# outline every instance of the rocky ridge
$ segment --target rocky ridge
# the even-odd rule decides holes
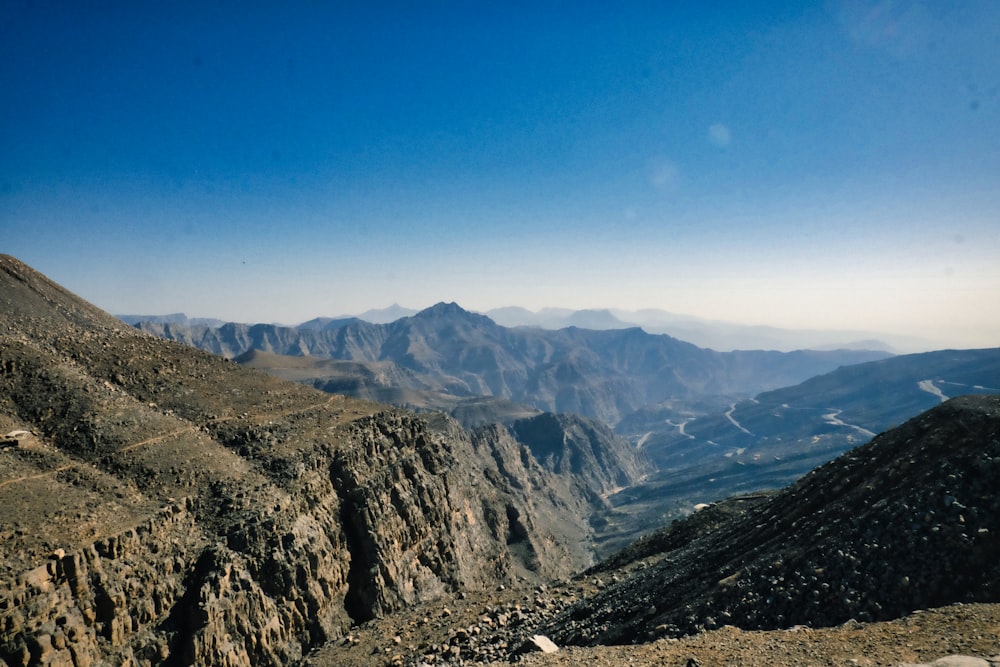
[[[557,478],[506,432],[485,430],[471,435],[445,416],[427,417],[320,392],[243,368],[221,358],[149,336],[122,324],[9,256],[0,260],[0,432],[28,432],[0,452],[0,532],[5,548],[0,570],[0,660],[12,665],[170,664],[291,665],[316,645],[345,636],[356,623],[455,593],[565,576],[591,563],[585,514],[596,493]]]

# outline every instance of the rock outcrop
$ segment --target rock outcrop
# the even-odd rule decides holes
[[[652,469],[644,457],[623,438],[616,435],[604,424],[571,414],[543,414],[515,421],[510,428],[516,439],[525,444],[537,460],[557,474],[568,474],[606,495],[637,482]]]

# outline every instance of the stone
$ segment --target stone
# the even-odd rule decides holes
[[[533,646],[535,650],[548,654],[557,652],[559,648],[553,641],[544,635],[537,635],[537,634],[530,637],[529,642],[529,649]]]
[[[970,656],[960,655],[950,655],[938,659],[930,663],[931,667],[991,667],[989,662],[984,659]]]
[[[992,667],[993,661],[971,656],[959,655],[948,655],[928,663],[900,663],[897,667]]]

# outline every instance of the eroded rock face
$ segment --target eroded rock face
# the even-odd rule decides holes
[[[500,473],[498,462],[511,459],[503,447],[520,446],[510,440],[477,435],[474,440],[447,417],[436,415],[432,429],[426,420],[393,411],[354,423],[349,437],[355,445],[335,453],[330,471],[341,500],[341,518],[352,559],[345,606],[353,618],[360,622],[394,609],[438,597],[446,591],[510,583],[514,576],[564,576],[587,562],[590,553],[578,553],[572,558],[565,546],[556,558],[545,545],[553,540],[535,504],[552,511],[552,502],[529,503],[527,490],[552,480],[535,462],[533,472],[522,469]],[[558,510],[561,520],[579,519],[581,512]]]
[[[510,428],[516,438],[527,445],[535,457],[549,469],[559,474],[569,474],[586,480],[589,486],[607,494],[640,481],[644,473],[651,471],[651,466],[629,443],[599,422],[570,414],[544,413],[533,417],[515,421]]]
[[[353,623],[462,589],[490,589],[518,578],[562,576],[589,564],[584,493],[558,480],[502,429],[469,434],[447,417],[423,417],[302,387],[130,329],[10,258],[0,256],[0,433],[24,429],[36,435],[24,445],[0,450],[0,538],[5,547],[0,568],[0,660],[15,665],[177,664],[282,665],[295,661],[313,646],[346,633]]]

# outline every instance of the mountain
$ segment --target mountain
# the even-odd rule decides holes
[[[839,625],[852,620],[864,622],[896,618],[912,611],[958,602],[1000,601],[1000,496],[996,492],[1000,477],[1000,396],[969,396],[952,399],[824,465],[780,493],[740,508],[711,508],[646,539],[592,572],[638,564],[593,596],[569,608],[544,631],[560,644],[628,643],[693,633],[726,625],[748,630]]]
[[[742,643],[754,666],[768,643],[795,644],[804,663],[822,661],[804,642],[810,629],[764,636],[739,630],[833,625],[867,656],[888,646],[912,659],[902,645],[995,652],[997,614],[977,603],[1000,600],[1000,496],[1000,395],[952,398],[827,464],[782,491],[715,502],[573,578],[567,576],[591,565],[589,513],[619,485],[633,483],[638,463],[604,447],[610,432],[570,416],[535,415],[511,430],[494,424],[468,432],[444,414],[422,415],[323,393],[133,329],[10,257],[0,255],[0,434],[0,663],[24,665],[88,664],[339,665],[450,663],[483,659],[510,662],[546,635],[561,645],[650,641],[720,628],[703,639],[716,645]],[[987,357],[965,360],[966,375],[929,376],[919,390],[940,400],[947,382],[970,382]],[[646,664],[691,664],[692,657],[670,653],[673,642],[655,642]],[[867,624],[954,601],[964,606],[922,613],[892,627]],[[557,659],[598,665],[591,652],[567,650]],[[430,344],[415,356],[433,359]],[[456,317],[448,305],[434,316]]]
[[[901,665],[912,667],[987,666],[1000,662],[1000,587],[999,498],[995,492],[1000,476],[1000,396],[971,396],[951,400],[831,462],[783,491],[741,496],[711,504],[645,538],[566,582],[451,600],[447,606],[420,606],[354,629],[351,641],[327,645],[304,661],[311,667],[363,667],[382,654],[389,665],[445,664],[624,665]],[[559,647],[555,653],[539,654],[540,646]]]
[[[650,470],[644,459],[637,459],[634,451],[625,440],[617,436],[607,427],[597,422],[571,414],[544,413],[514,421],[509,429],[517,441],[524,444],[536,460],[554,473],[567,475],[586,483],[586,487],[597,490],[604,496],[636,483]]]
[[[558,474],[499,426],[468,432],[443,415],[419,416],[379,404],[330,395],[241,366],[220,357],[142,333],[84,301],[10,256],[0,256],[0,432],[6,433],[0,455],[0,661],[10,664],[146,664],[281,665],[293,663],[318,644],[345,637],[354,624],[461,591],[472,592],[566,576],[592,562],[590,516],[606,484],[588,487],[586,477]]]
[[[362,321],[360,318],[348,317],[343,318],[316,318],[299,324],[297,328],[301,330],[314,330],[321,331],[338,329],[349,324],[353,324]]]
[[[838,454],[955,395],[1000,393],[1000,348],[979,350],[948,350],[900,356],[841,368],[794,385],[762,393],[753,399],[732,404],[724,411],[665,426],[652,412],[645,423],[635,421],[630,426],[631,435],[648,424],[656,429],[642,434],[643,448],[657,462],[676,461],[677,449],[698,450],[706,457],[724,457],[746,465],[763,456],[799,456],[811,450]]]
[[[185,327],[168,324],[140,323],[139,328],[167,339],[178,340],[223,356],[236,357],[251,349],[286,355],[307,356],[365,363],[391,363],[400,369],[396,376],[403,382],[397,389],[438,392],[460,398],[494,396],[548,412],[573,412],[612,424],[645,406],[673,398],[697,398],[707,396],[747,397],[768,389],[789,385],[840,366],[887,357],[887,353],[857,350],[776,352],[760,351],[715,352],[663,335],[651,335],[637,328],[600,331],[571,327],[554,331],[530,328],[505,328],[483,315],[471,313],[454,304],[442,303],[389,324],[375,324],[354,320],[332,329],[227,324],[217,328]]]

